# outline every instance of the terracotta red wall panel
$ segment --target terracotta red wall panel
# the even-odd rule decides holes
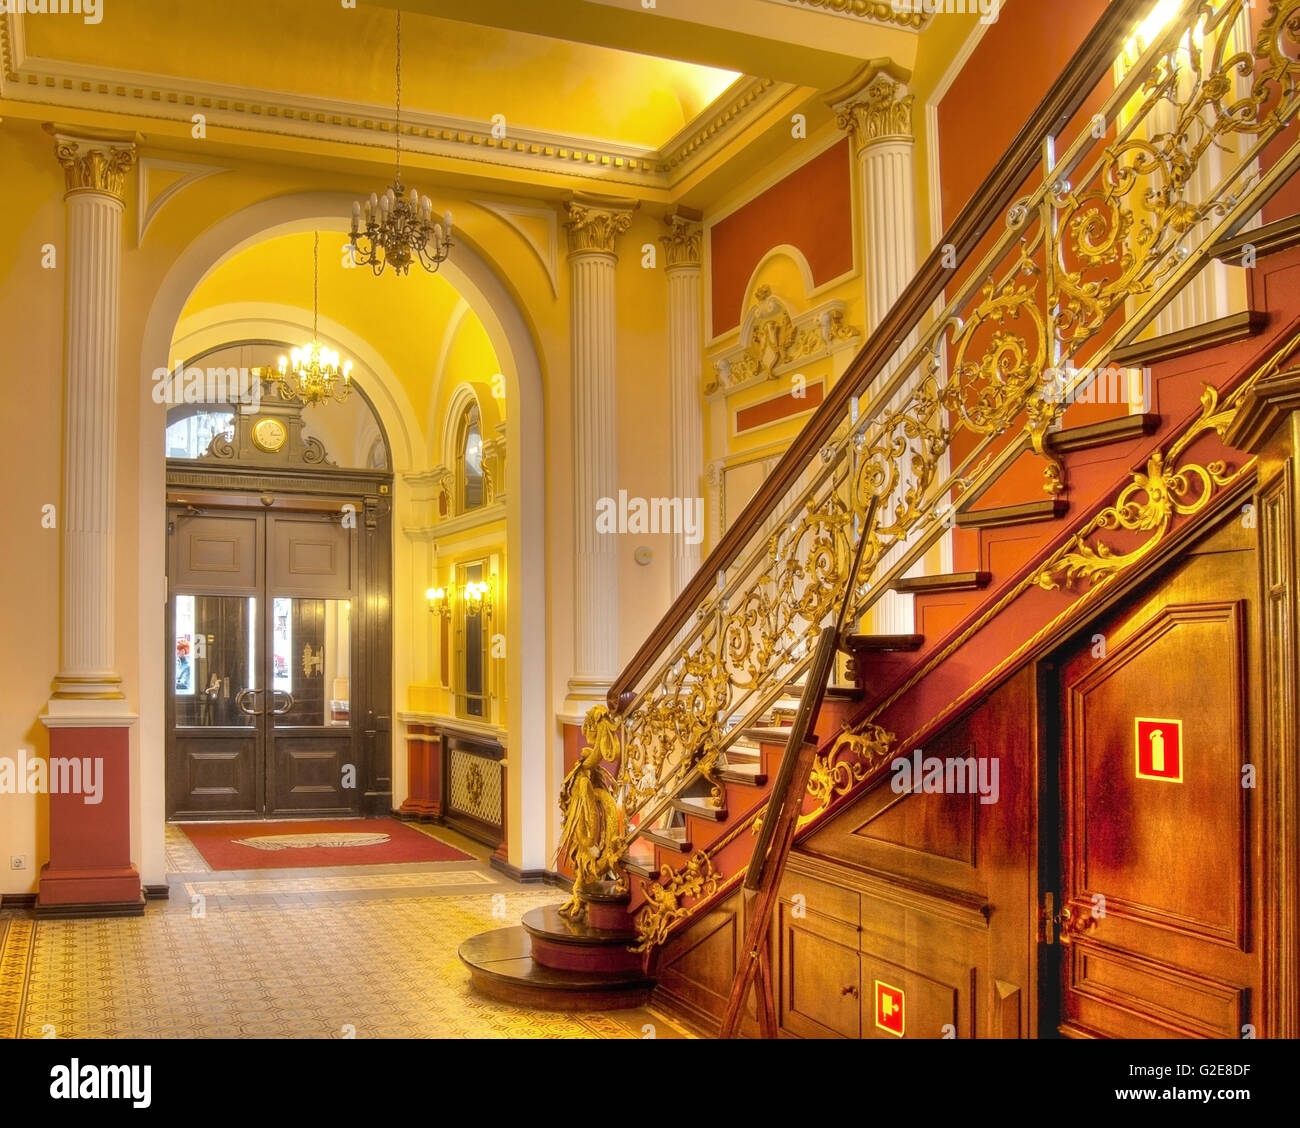
[[[1069,5],[1019,2],[1003,3],[998,21],[991,24],[972,55],[941,101],[938,112],[942,207],[945,228],[986,177],[1106,8],[1106,0],[1077,0]]]
[[[775,422],[790,416],[815,409],[822,402],[824,389],[820,382],[806,387],[802,396],[796,397],[793,392],[755,404],[737,411],[735,429],[738,434]]]
[[[772,247],[786,242],[798,248],[808,260],[815,286],[820,285],[853,269],[853,246],[851,188],[848,138],[811,160],[710,229],[712,331],[715,336],[738,327],[748,296],[744,290],[757,265]]]

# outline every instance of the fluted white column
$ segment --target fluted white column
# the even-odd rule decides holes
[[[571,280],[571,350],[573,414],[573,472],[575,539],[574,601],[575,625],[574,674],[569,683],[570,696],[579,700],[600,700],[618,673],[618,537],[596,531],[599,499],[617,497],[616,388],[616,239],[631,223],[631,203],[577,194],[568,204],[568,233]]]
[[[115,526],[117,378],[121,237],[125,177],[136,156],[132,144],[57,135],[57,156],[65,171],[67,220],[64,259],[66,274],[64,412],[64,476],[62,510],[62,588],[60,668],[54,699],[121,699],[120,676],[115,667]]]
[[[666,217],[672,233],[660,239],[665,248],[665,264],[668,286],[668,320],[671,468],[671,493],[685,507],[701,497],[703,470],[703,429],[699,377],[702,351],[701,296],[701,252],[702,232],[699,225],[677,213]],[[670,566],[670,597],[674,600],[698,570],[701,562],[701,544],[690,544],[680,529],[673,538]]]
[[[872,62],[863,67],[846,85],[828,96],[837,112],[838,125],[849,132],[854,149],[862,219],[861,238],[868,334],[873,333],[916,272],[916,243],[914,153],[912,121],[913,96],[906,90],[908,72],[888,62]],[[910,633],[914,630],[913,597],[887,591],[874,606],[871,628],[878,633]],[[896,365],[915,345],[915,336],[908,336],[868,393],[868,402],[893,374]],[[877,572],[882,575],[902,556],[906,546],[900,546],[884,555]],[[906,398],[910,390],[905,384],[891,408]],[[884,500],[883,512],[893,512],[895,499]],[[907,488],[906,480],[900,484],[900,492]]]

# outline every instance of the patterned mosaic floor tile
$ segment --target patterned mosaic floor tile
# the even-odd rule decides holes
[[[225,909],[209,898],[204,915],[173,911],[154,902],[141,918],[90,920],[33,920],[25,913],[0,913],[0,1037],[215,1038],[272,1037],[297,1038],[643,1038],[649,1025],[657,1037],[691,1037],[680,1025],[651,1009],[597,1014],[559,1014],[507,1006],[474,994],[456,952],[461,940],[486,929],[514,924],[528,909],[560,900],[557,892],[507,886],[504,894],[382,897],[279,905],[237,904]],[[358,880],[411,879],[410,889],[439,875],[426,873],[358,875]],[[259,884],[215,877],[204,884],[237,886]],[[316,886],[309,892],[350,896],[355,893]]]

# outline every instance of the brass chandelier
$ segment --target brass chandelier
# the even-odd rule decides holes
[[[382,195],[372,193],[367,201],[353,203],[350,244],[353,261],[362,266],[369,266],[377,277],[390,265],[399,276],[407,274],[413,261],[417,261],[429,272],[436,272],[451,250],[452,215],[446,211],[441,223],[434,221],[432,201],[412,187],[408,193],[401,181],[400,115],[401,111],[401,13],[399,9],[397,16],[396,101],[396,168],[394,182]]]
[[[322,403],[330,398],[341,404],[351,392],[350,375],[352,361],[341,362],[339,353],[322,345],[318,335],[319,276],[319,232],[315,232],[314,248],[313,333],[310,344],[291,350],[291,360],[283,356],[279,358],[277,374],[262,373],[277,384],[283,399],[296,399],[307,405]]]

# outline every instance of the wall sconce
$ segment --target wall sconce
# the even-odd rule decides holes
[[[467,582],[464,593],[467,614],[480,614],[490,619],[492,613],[492,599],[491,586],[489,581]]]
[[[449,618],[451,613],[450,604],[445,589],[438,587],[425,590],[430,612],[438,614],[445,618]]]

